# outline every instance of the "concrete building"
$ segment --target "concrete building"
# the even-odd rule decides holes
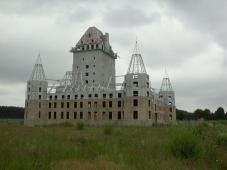
[[[73,62],[72,71],[67,71],[62,80],[51,81],[46,79],[40,56],[39,55],[30,78],[27,83],[24,123],[27,125],[41,125],[55,123],[84,121],[90,124],[120,124],[127,125],[163,123],[174,123],[176,120],[175,96],[168,75],[164,76],[160,90],[157,93],[151,86],[149,76],[146,71],[142,57],[138,50],[138,46],[136,42],[127,73],[123,76],[124,80],[122,83],[116,83],[115,62],[117,58],[117,54],[113,52],[112,48],[109,42],[109,33],[104,34],[95,27],[90,27],[81,38],[75,46],[70,50],[73,54]]]

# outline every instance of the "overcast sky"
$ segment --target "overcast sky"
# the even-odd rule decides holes
[[[63,1],[59,0],[0,0],[0,105],[11,105],[24,106],[26,82],[31,74],[33,65],[40,50],[46,76],[49,78],[56,79],[60,79],[66,71],[71,70],[72,64],[72,54],[68,52],[70,48],[76,44],[88,27],[95,26],[104,33],[107,32],[110,34],[110,42],[114,51],[121,57],[117,61],[116,67],[117,73],[121,75],[126,73],[135,42],[137,36],[141,53],[153,87],[159,90],[166,67],[176,94],[176,104],[178,108],[193,111],[197,108],[208,108],[214,111],[219,106],[223,106],[227,111],[227,53],[226,49],[227,45],[227,0],[183,0],[116,0],[112,1],[108,0],[67,0]]]

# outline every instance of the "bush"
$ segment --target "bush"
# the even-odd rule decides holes
[[[76,127],[79,131],[80,130],[84,129],[84,123],[82,122],[78,122],[76,123]]]
[[[103,132],[105,135],[109,135],[112,134],[113,130],[113,127],[111,126],[106,126],[103,131]]]
[[[170,145],[170,149],[172,153],[175,157],[183,159],[192,158],[197,156],[199,152],[198,145],[198,140],[197,136],[193,133],[193,130],[186,128],[184,128],[177,132],[176,132],[172,140]]]

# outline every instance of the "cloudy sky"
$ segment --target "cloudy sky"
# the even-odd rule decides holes
[[[47,78],[59,79],[63,76],[64,72],[71,69],[72,65],[72,54],[68,52],[70,48],[76,44],[79,39],[89,26],[95,26],[101,30],[110,34],[110,42],[114,50],[120,57],[117,61],[116,67],[117,73],[121,75],[126,73],[129,62],[136,38],[138,38],[141,53],[145,63],[147,71],[151,78],[151,83],[154,88],[159,90],[165,67],[171,79],[172,85],[176,93],[176,103],[178,108],[192,111],[198,108],[208,108],[213,111],[219,106],[223,106],[227,111],[227,53],[226,49],[227,45],[227,1],[221,0],[210,1],[206,0],[141,0],[137,1],[123,0],[106,1],[98,0],[38,0],[0,0],[0,105],[11,105],[24,106],[26,82],[30,75],[35,61],[39,51],[40,51]]]

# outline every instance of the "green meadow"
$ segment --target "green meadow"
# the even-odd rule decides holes
[[[178,170],[209,169],[213,170],[218,169],[227,169],[227,121],[215,121],[179,122],[175,125],[134,126],[90,126],[80,122],[75,125],[64,123],[59,125],[55,125],[36,127],[29,127],[23,126],[22,122],[18,121],[0,121],[0,170],[13,170],[22,169],[30,170],[35,169],[39,170],[52,169],[99,169],[137,169],[141,170],[146,169],[153,169]]]

